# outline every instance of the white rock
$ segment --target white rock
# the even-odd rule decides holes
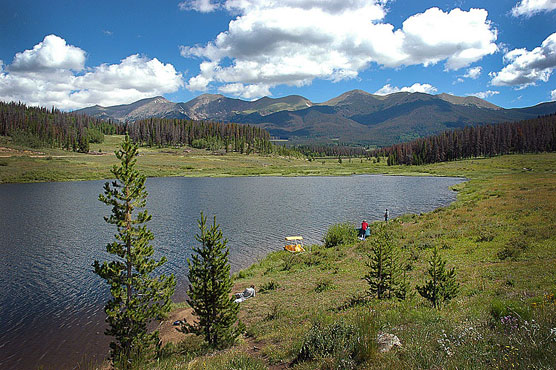
[[[393,347],[401,347],[402,345],[399,339],[396,335],[385,333],[379,333],[377,337],[378,349],[379,352],[386,352],[390,351]]]

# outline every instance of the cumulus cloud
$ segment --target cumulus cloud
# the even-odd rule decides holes
[[[474,96],[483,99],[485,99],[491,96],[496,95],[500,93],[499,91],[487,90],[487,91],[472,93],[466,95],[470,96]]]
[[[512,15],[516,17],[520,16],[524,16],[529,17],[541,12],[547,12],[556,9],[556,0],[521,0],[512,10]]]
[[[0,65],[0,101],[21,101],[31,105],[52,106],[67,110],[80,108],[96,104],[105,105],[125,104],[141,99],[175,91],[184,85],[182,75],[177,72],[171,64],[165,64],[156,59],[150,59],[144,56],[132,55],[121,60],[119,64],[104,64],[91,68],[85,68],[85,52],[77,47],[66,44],[65,40],[55,35],[49,35],[32,49],[16,54],[12,63],[4,68]]]
[[[179,3],[178,6],[181,10],[191,10],[198,11],[204,13],[212,12],[220,7],[220,4],[211,0],[187,0]]]
[[[373,94],[380,95],[386,95],[399,92],[411,92],[409,93],[418,92],[432,94],[438,90],[434,86],[427,84],[414,83],[412,86],[403,87],[401,88],[388,84],[382,87],[382,88],[378,90]]]
[[[86,57],[86,53],[81,49],[67,44],[65,40],[55,35],[48,35],[38,44],[31,50],[27,50],[16,54],[13,61],[9,67],[11,71],[32,72],[39,72],[60,69],[72,69],[77,71],[83,69]]]
[[[469,68],[466,73],[463,77],[472,79],[476,79],[480,77],[482,71],[482,67],[478,66],[477,67]]]
[[[261,93],[281,84],[296,86],[309,84],[316,78],[338,81],[355,77],[372,63],[391,68],[421,64],[427,66],[444,61],[447,71],[463,68],[498,50],[496,44],[497,32],[488,19],[487,10],[479,9],[443,11],[435,7],[410,17],[404,21],[400,29],[395,29],[393,25],[383,22],[386,12],[386,1],[352,0],[285,0],[280,2],[269,0],[226,0],[217,5],[238,15],[229,23],[228,30],[222,32],[212,41],[204,45],[180,46],[182,56],[201,58],[200,73],[189,80],[187,86],[191,90],[205,90],[214,85],[232,86],[223,89],[233,89],[234,93],[244,97],[256,91],[255,84]]]
[[[218,88],[218,91],[224,94],[228,94],[236,96],[240,96],[247,99],[252,99],[257,98],[262,96],[266,96],[270,95],[269,85],[244,85],[240,83],[234,83],[230,84],[224,85]]]
[[[511,50],[504,55],[504,62],[508,64],[500,71],[491,73],[492,80],[491,83],[496,86],[518,86],[522,88],[530,85],[534,85],[537,81],[547,82],[552,72],[556,67],[556,33],[553,33],[542,42],[541,46],[529,51],[523,48]]]

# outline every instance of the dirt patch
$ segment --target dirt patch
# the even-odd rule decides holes
[[[186,334],[179,332],[180,325],[174,325],[174,322],[180,320],[185,320],[188,324],[193,324],[194,320],[192,308],[184,308],[171,312],[166,320],[161,322],[158,327],[160,338],[163,344],[172,343],[177,343],[181,341],[185,338]]]

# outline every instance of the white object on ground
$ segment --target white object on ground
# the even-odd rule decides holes
[[[236,298],[234,302],[237,303],[239,303],[244,301],[247,299],[255,296],[255,289],[250,287],[248,288],[247,288],[241,293],[236,293],[235,296]]]

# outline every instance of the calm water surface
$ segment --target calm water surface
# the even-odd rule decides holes
[[[40,365],[50,368],[73,368],[78,361],[89,363],[103,359],[107,352],[109,339],[104,336],[104,320],[103,305],[109,296],[104,282],[94,274],[91,264],[95,259],[109,259],[104,246],[113,239],[114,229],[102,220],[111,210],[97,199],[105,181],[0,185],[0,369],[33,368]],[[371,220],[381,219],[386,207],[392,218],[405,213],[427,212],[455,201],[455,193],[448,187],[464,180],[457,178],[382,176],[353,176],[349,177],[311,177],[173,178],[151,178],[147,180],[148,198],[147,207],[153,218],[149,225],[155,236],[156,256],[168,256],[163,272],[175,274],[178,282],[175,299],[184,300],[186,285],[186,260],[190,255],[201,210],[211,219],[215,216],[229,242],[232,271],[246,267],[268,253],[282,248],[284,236],[301,234],[307,243],[319,243],[328,227],[337,222],[349,221],[356,225],[364,218]]]

